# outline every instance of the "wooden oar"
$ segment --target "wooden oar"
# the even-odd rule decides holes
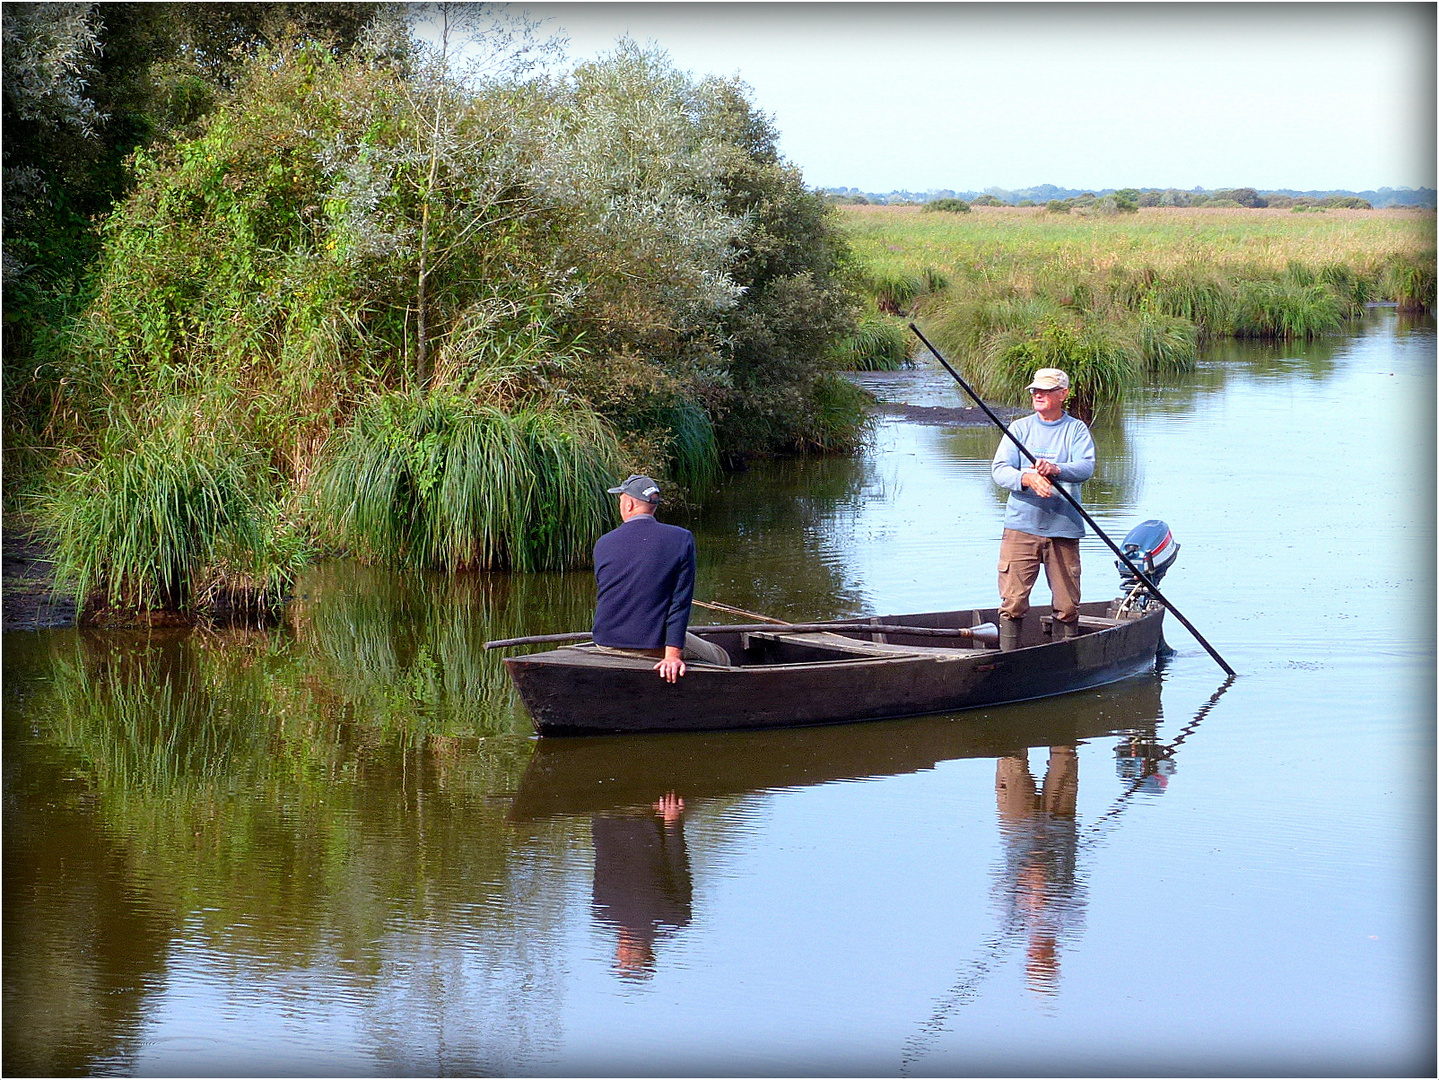
[[[766,632],[814,633],[839,630],[862,631],[873,634],[894,633],[943,638],[975,638],[982,641],[992,639],[997,640],[997,629],[992,623],[969,628],[941,628],[915,627],[855,620],[839,620],[810,623],[769,623],[722,625],[691,627],[692,631],[719,631],[749,633]],[[516,646],[590,640],[590,632],[572,632],[559,634],[530,636],[484,642],[484,650]]]
[[[697,600],[691,600],[693,605],[720,612],[753,619],[763,622],[784,625],[785,621],[717,602],[708,602]]]

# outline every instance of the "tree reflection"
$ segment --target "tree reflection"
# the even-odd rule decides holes
[[[847,516],[857,518],[879,478],[867,456],[801,459],[787,458],[756,462],[747,472],[731,476],[698,508],[660,515],[695,532],[697,541],[697,596],[782,618],[824,618],[848,616],[863,608],[863,584],[850,578],[845,566],[842,524]]]
[[[425,1070],[432,1054],[464,1054],[457,1071],[504,1071],[491,1046],[553,1045],[564,896],[526,885],[543,867],[566,863],[573,843],[562,826],[543,830],[518,848],[504,819],[503,794],[514,791],[530,750],[529,739],[466,736],[409,728],[381,701],[369,713],[317,675],[304,648],[287,634],[61,634],[43,638],[28,699],[7,710],[5,1041],[12,1062],[34,1062],[39,1073],[94,1071],[100,1058],[135,1062],[143,1044],[135,1030],[165,993],[185,994],[186,979],[218,979],[236,998],[259,993],[266,980],[299,980],[317,995],[388,1003],[357,1018],[410,1069]],[[62,889],[68,903],[8,902],[23,882],[46,882],[41,901]],[[285,1071],[278,1043],[244,1067]],[[203,957],[204,976],[171,954],[181,941],[188,956]],[[445,1033],[459,1029],[477,1034],[472,1046]],[[16,730],[39,732],[33,745],[11,738]],[[55,813],[57,801],[74,806],[70,816]],[[131,990],[124,999],[108,999],[117,986]]]
[[[348,562],[334,562],[315,568],[303,579],[289,614],[302,646],[314,661],[314,669],[329,691],[364,714],[382,716],[386,724],[414,732],[518,734],[531,728],[497,652],[483,650],[485,640],[588,629],[593,617],[594,589],[592,575],[580,573],[509,574],[400,572]]]

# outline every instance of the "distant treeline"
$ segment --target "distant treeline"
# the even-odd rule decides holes
[[[1384,188],[1354,192],[1349,190],[1301,191],[1294,189],[1261,190],[1249,187],[1225,189],[1128,188],[1067,189],[1048,184],[1010,191],[996,187],[964,192],[941,188],[922,192],[896,190],[886,193],[864,192],[852,187],[831,187],[823,190],[833,202],[845,204],[924,204],[942,200],[959,200],[971,205],[1043,206],[1052,202],[1073,203],[1113,196],[1139,207],[1168,206],[1181,207],[1230,206],[1286,208],[1300,206],[1379,208],[1399,207],[1436,208],[1436,190],[1428,188]]]

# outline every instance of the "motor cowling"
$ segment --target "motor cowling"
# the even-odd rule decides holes
[[[1180,545],[1174,540],[1167,523],[1151,518],[1132,528],[1119,546],[1125,557],[1156,585],[1176,560]],[[1117,559],[1115,564],[1120,573],[1121,586],[1127,593],[1143,583],[1123,561]]]

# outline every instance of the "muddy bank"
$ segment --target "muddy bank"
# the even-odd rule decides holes
[[[0,548],[3,552],[3,609],[0,613],[0,629],[5,631],[46,629],[74,626],[76,617],[76,606],[73,598],[55,596],[51,590],[52,563],[47,545],[31,523],[19,514],[5,514]]]
[[[928,406],[881,401],[874,405],[874,412],[879,415],[898,416],[909,422],[932,426],[987,426],[993,423],[979,407],[960,407]],[[1016,408],[992,406],[994,412],[1007,424],[1025,412]]]

